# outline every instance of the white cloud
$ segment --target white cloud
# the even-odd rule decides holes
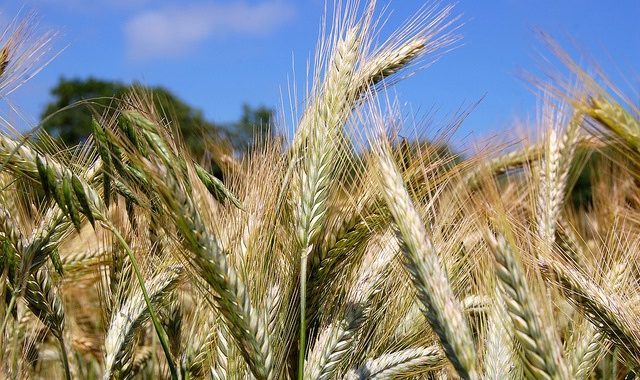
[[[167,7],[156,10],[146,11],[136,16],[127,22],[125,26],[125,34],[129,56],[135,60],[178,56],[188,53],[206,39],[230,35],[265,35],[289,20],[293,15],[293,10],[291,6],[278,0],[268,0],[258,4],[249,4],[239,1],[220,3],[213,3],[209,2],[178,7]]]

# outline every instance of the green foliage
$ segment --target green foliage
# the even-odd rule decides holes
[[[232,142],[236,148],[242,150],[248,148],[254,148],[264,144],[266,137],[272,135],[273,111],[265,106],[259,106],[254,108],[247,104],[243,104],[242,109],[242,114],[239,121],[230,125],[230,130],[233,134]]]
[[[263,141],[270,130],[269,126],[272,118],[272,110],[262,106],[253,108],[245,103],[242,108],[242,117],[236,122],[225,124],[217,124],[206,120],[201,110],[192,107],[167,89],[159,86],[145,87],[136,84],[132,85],[90,77],[86,79],[71,79],[61,78],[59,82],[51,91],[53,99],[46,107],[42,115],[43,127],[50,135],[69,146],[73,146],[84,141],[92,132],[91,122],[92,114],[87,111],[87,107],[97,114],[112,114],[124,97],[133,90],[143,88],[151,92],[153,97],[154,108],[168,117],[175,125],[179,126],[183,141],[196,157],[201,157],[206,149],[202,136],[231,142],[233,148],[240,152],[254,146],[253,140]]]

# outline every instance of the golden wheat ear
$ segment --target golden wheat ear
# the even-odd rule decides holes
[[[38,25],[36,14],[29,14],[21,20],[16,18],[5,27],[0,34],[0,78],[0,97],[9,96],[25,83],[36,75],[57,55],[52,44],[57,34],[53,31],[43,31]]]

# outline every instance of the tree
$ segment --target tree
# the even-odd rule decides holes
[[[138,85],[130,85],[115,81],[108,81],[90,77],[86,79],[69,79],[61,78],[59,82],[50,92],[54,99],[46,106],[42,115],[43,127],[52,137],[72,146],[84,141],[91,133],[91,112],[87,112],[87,106],[99,112],[110,112],[123,97]],[[145,87],[152,91],[155,108],[168,114],[171,120],[179,125],[183,140],[197,158],[204,154],[205,148],[203,136],[228,139],[236,150],[242,151],[251,146],[255,133],[266,134],[271,120],[271,110],[264,107],[252,108],[247,105],[243,105],[243,115],[238,122],[226,125],[213,123],[205,119],[201,111],[187,104],[164,87]]]
[[[272,134],[273,111],[267,107],[261,106],[253,108],[247,104],[243,104],[242,109],[242,114],[239,121],[230,125],[230,132],[232,135],[232,141],[235,148],[242,151],[254,148],[264,142],[265,139]]]
[[[57,86],[50,90],[54,100],[47,105],[41,117],[44,122],[43,127],[51,136],[72,146],[86,139],[91,133],[91,114],[80,106],[71,106],[80,101],[94,98],[94,105],[105,107],[111,103],[111,97],[120,98],[126,91],[125,86],[115,82],[102,81],[91,78],[84,80],[61,78]]]

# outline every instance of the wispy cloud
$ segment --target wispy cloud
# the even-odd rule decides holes
[[[268,0],[258,4],[250,4],[240,1],[220,3],[213,3],[209,2],[178,7],[168,7],[144,12],[134,17],[125,24],[125,34],[127,47],[130,58],[138,60],[181,56],[190,52],[206,39],[232,35],[263,35],[269,33],[292,18],[294,11],[291,5],[279,0]]]

